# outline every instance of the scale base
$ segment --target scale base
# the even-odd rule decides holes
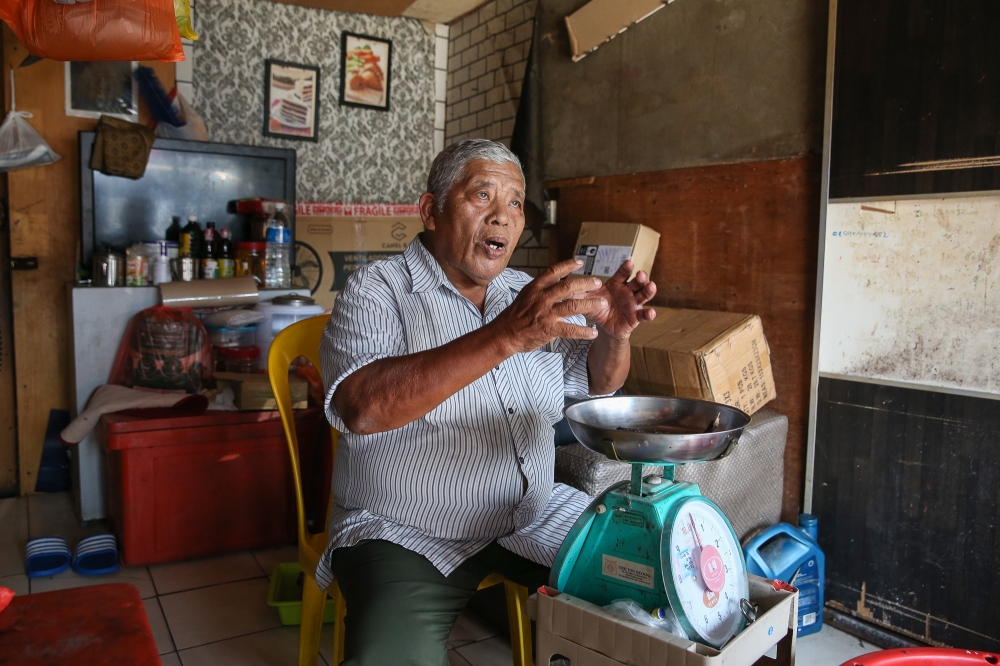
[[[550,585],[563,592],[601,606],[623,598],[631,599],[648,609],[670,606],[664,586],[661,559],[661,537],[671,510],[678,501],[701,494],[697,484],[675,483],[655,477],[649,477],[641,482],[642,496],[630,493],[630,482],[618,484],[596,498],[578,520],[561,547],[551,571]]]

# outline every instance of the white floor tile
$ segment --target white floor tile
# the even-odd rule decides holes
[[[110,532],[105,521],[94,521],[86,526],[81,526],[74,511],[72,493],[62,492],[60,493],[44,493],[28,496],[29,534],[32,539],[42,536],[60,536],[66,540],[72,552],[79,540],[89,535]]]
[[[861,640],[847,633],[825,624],[820,632],[797,639],[796,648],[796,662],[803,666],[839,666],[847,661],[860,655],[881,649],[874,645]]]
[[[281,546],[274,548],[264,549],[253,551],[254,556],[266,575],[270,579],[272,573],[274,568],[277,564],[298,562],[298,546]]]
[[[154,597],[156,592],[146,567],[120,567],[118,571],[110,574],[95,576],[82,576],[70,569],[54,576],[35,578],[30,579],[31,592],[36,593],[109,583],[128,583],[137,587],[143,599]]]
[[[464,610],[459,616],[449,635],[448,647],[457,647],[496,636],[498,632],[472,612]]]
[[[0,577],[25,573],[25,561],[24,548],[29,536],[28,521],[28,498],[11,498],[0,500]]]
[[[277,612],[266,604],[268,588],[268,581],[264,578],[249,580],[186,591],[159,597],[160,603],[177,649],[182,650],[278,627],[280,623]],[[182,655],[182,661],[187,663],[186,657]]]
[[[160,655],[171,653],[176,650],[160,606],[156,598],[143,600],[144,606],[157,646]]]
[[[172,653],[165,655],[160,655],[160,658],[162,666],[182,666],[182,665],[177,653]]]
[[[0,587],[5,587],[14,591],[16,595],[26,595],[30,594],[30,589],[29,580],[25,574],[16,574],[16,575],[0,577]]]
[[[155,565],[150,565],[149,569],[158,594],[162,595],[214,585],[264,576],[264,571],[250,552],[239,552],[214,557]]]
[[[495,637],[489,639],[472,643],[456,648],[457,652],[472,666],[509,666],[512,662],[512,653],[509,642],[505,638]]]
[[[222,664],[245,666],[285,666],[296,663],[298,652],[298,627],[282,627],[270,630],[221,641],[181,651],[179,654],[184,666],[217,666]]]

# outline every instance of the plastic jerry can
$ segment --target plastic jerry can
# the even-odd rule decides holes
[[[801,514],[798,528],[786,523],[780,523],[765,530],[746,543],[744,550],[748,573],[789,583],[800,590],[797,632],[798,637],[818,632],[822,628],[823,616],[825,570],[825,556],[816,541],[817,519],[810,514]]]

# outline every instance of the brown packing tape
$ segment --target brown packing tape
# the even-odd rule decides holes
[[[259,301],[256,280],[251,276],[236,278],[185,281],[160,284],[161,305],[177,308],[197,308],[254,305]]]

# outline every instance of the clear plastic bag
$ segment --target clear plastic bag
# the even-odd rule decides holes
[[[130,322],[117,354],[109,383],[127,386],[167,390],[183,390],[190,393],[198,393],[204,386],[215,385],[212,373],[212,345],[205,327],[191,311],[159,306],[155,306],[138,312]]]
[[[619,599],[613,601],[603,608],[610,613],[631,621],[655,628],[661,629],[678,636],[687,638],[687,634],[681,626],[674,613],[670,608],[656,609],[660,612],[658,617],[655,617],[632,599]]]
[[[0,127],[0,172],[8,171],[50,164],[59,160],[60,156],[52,150],[48,144],[26,119],[33,117],[30,112],[16,111],[13,71],[11,69],[11,110]]]
[[[209,135],[205,123],[178,90],[173,101],[179,112],[180,117],[185,121],[182,125],[175,127],[165,123],[159,123],[154,131],[157,137],[197,141],[209,141]]]

